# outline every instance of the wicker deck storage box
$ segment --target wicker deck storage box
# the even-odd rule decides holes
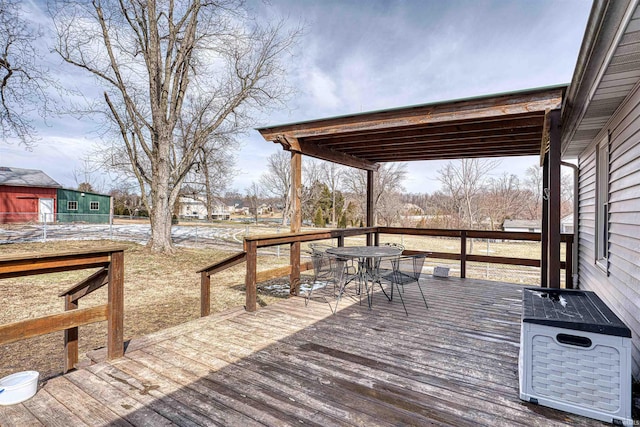
[[[615,424],[633,425],[631,414],[631,332],[617,316],[592,292],[573,290],[531,288],[523,290],[523,308],[519,362],[520,398],[526,401]]]

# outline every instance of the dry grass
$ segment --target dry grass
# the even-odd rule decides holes
[[[124,335],[127,340],[191,320],[199,317],[200,299],[200,279],[197,270],[229,255],[229,252],[209,249],[191,249],[179,248],[175,255],[169,256],[152,253],[145,247],[134,243],[125,243],[125,306]],[[93,270],[78,271],[0,280],[0,325],[64,311],[64,301],[57,295],[89,275]],[[16,371],[30,369],[39,370],[44,378],[60,373],[63,368],[63,333],[54,333],[0,347],[0,377]],[[244,305],[245,300],[244,283],[244,263],[212,277],[211,309],[213,313]],[[107,242],[95,241],[61,241],[57,242],[5,245],[0,246],[0,255],[7,255],[23,253],[54,253],[62,251],[88,249],[104,246]],[[106,321],[80,328],[80,349],[81,359],[86,351],[104,346],[106,342]],[[106,303],[106,287],[80,300],[80,307],[88,307]],[[268,269],[285,262],[284,258],[261,257],[259,261],[260,269]],[[278,297],[259,290],[259,303],[263,305],[277,301]]]

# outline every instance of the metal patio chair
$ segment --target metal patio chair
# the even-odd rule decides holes
[[[409,285],[415,282],[421,295],[427,309],[428,305],[420,283],[420,278],[426,255],[425,253],[420,253],[406,254],[406,253],[391,260],[392,268],[390,272],[387,270],[382,270],[380,274],[380,280],[385,281],[391,284],[390,301],[393,299],[394,292],[394,288],[396,289],[404,308],[406,314],[408,314],[404,300],[404,286]]]
[[[311,256],[314,269],[314,279],[305,297],[305,307],[311,299],[319,299],[327,303],[330,307],[333,314],[335,314],[340,300],[349,281],[347,260],[327,253],[323,251],[314,251]],[[335,307],[331,306],[334,299],[335,301]]]

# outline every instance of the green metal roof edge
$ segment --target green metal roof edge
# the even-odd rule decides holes
[[[363,112],[340,115],[300,121],[273,125],[265,126],[255,128],[253,129],[259,131],[272,128],[298,125],[316,122],[369,115],[373,114],[406,110],[417,108],[429,107],[451,103],[465,102],[483,99],[537,92],[549,91],[556,89],[561,89],[565,90],[569,87],[569,83],[558,84],[540,87],[518,90],[514,91],[472,96],[470,97],[437,101],[421,104],[416,104],[407,106],[395,107],[387,109],[374,110]]]
[[[66,188],[62,187],[57,188],[60,190],[77,192],[78,193],[82,193],[101,196],[107,197],[111,197],[111,195],[107,194],[93,192],[87,191],[82,191],[75,189]]]

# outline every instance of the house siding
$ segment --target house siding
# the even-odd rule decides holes
[[[76,222],[99,223],[109,223],[110,215],[110,196],[86,192],[81,192],[76,190],[58,189],[57,194],[58,201],[57,218],[58,222]],[[68,209],[68,201],[77,202],[77,210],[71,210]],[[91,202],[98,202],[98,210],[90,210]]]
[[[579,210],[579,288],[596,292],[633,332],[633,377],[640,380],[640,296],[640,203],[640,92],[636,91],[631,94],[593,144],[579,156],[579,192],[578,196]],[[608,222],[609,246],[608,272],[595,263],[596,255],[596,239],[595,235],[596,217],[596,144],[606,136],[606,132],[610,132],[609,171],[609,218]]]
[[[56,188],[27,187],[0,185],[0,223],[14,223],[39,222],[39,199],[54,199],[54,213],[56,206]]]

